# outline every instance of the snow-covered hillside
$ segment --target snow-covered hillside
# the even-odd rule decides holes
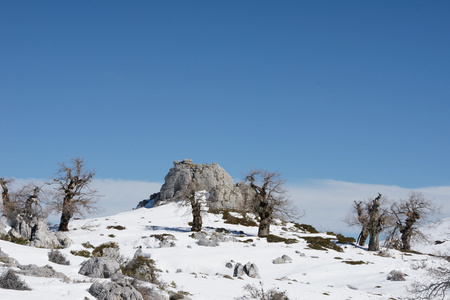
[[[203,219],[203,231],[208,237],[219,236],[219,245],[214,247],[199,245],[190,230],[191,217],[186,209],[171,203],[149,209],[143,208],[107,217],[72,221],[68,235],[75,243],[68,248],[60,250],[71,261],[69,266],[59,265],[48,261],[48,250],[24,246],[0,240],[0,249],[18,260],[20,264],[50,265],[57,271],[64,273],[70,280],[24,276],[20,277],[31,287],[32,291],[20,291],[0,289],[0,299],[85,299],[95,299],[87,291],[94,279],[78,274],[80,264],[88,258],[72,255],[70,251],[87,250],[82,244],[88,242],[95,246],[112,241],[119,244],[121,256],[131,259],[138,248],[142,248],[143,254],[152,258],[160,270],[159,277],[167,290],[188,292],[191,299],[232,299],[245,295],[243,287],[248,284],[259,286],[261,281],[265,290],[276,288],[287,293],[290,299],[399,299],[407,295],[407,288],[416,280],[420,280],[425,276],[427,267],[440,266],[444,260],[429,255],[407,254],[392,250],[388,258],[352,245],[341,245],[343,252],[330,249],[323,250],[311,249],[304,237],[336,238],[330,233],[308,233],[292,223],[282,223],[271,226],[271,233],[280,237],[299,240],[295,243],[269,243],[266,238],[257,238],[257,228],[225,223],[222,214],[206,214]],[[233,278],[233,269],[226,266],[230,261],[233,266],[237,263],[246,264],[250,261],[258,267],[260,278],[251,278],[246,275]],[[449,242],[433,246],[422,244],[419,248],[429,253],[438,248],[439,253],[448,255]],[[174,244],[162,248],[157,236],[167,233],[175,237]],[[393,270],[398,270],[408,275],[405,281],[388,281],[387,276]],[[449,229],[444,233],[449,237],[450,220],[446,219],[438,223],[439,229],[429,227],[430,232],[442,232],[443,228]],[[289,256],[293,261],[279,264],[272,262],[283,255]],[[435,235],[433,240],[446,240],[441,236]],[[4,264],[0,263],[0,271],[6,270]],[[119,225],[126,228],[122,230],[115,229]]]

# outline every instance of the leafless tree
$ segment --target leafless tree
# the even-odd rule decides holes
[[[428,276],[425,282],[415,282],[412,286],[411,292],[415,294],[415,298],[408,298],[411,299],[428,299],[426,300],[435,299],[442,299],[440,300],[448,299],[447,293],[450,289],[450,268],[446,267],[433,268],[428,270]]]
[[[95,175],[95,172],[90,170],[84,170],[84,165],[85,163],[83,158],[72,158],[69,166],[67,166],[63,163],[59,163],[59,168],[56,177],[52,179],[55,186],[56,194],[52,203],[52,209],[62,213],[58,231],[68,231],[69,220],[75,215],[83,215],[86,213],[93,213],[98,211],[98,208],[94,205],[97,203],[100,196],[97,191],[91,188],[91,184]]]
[[[439,208],[430,200],[424,197],[422,193],[413,191],[408,195],[408,199],[397,202],[391,205],[391,209],[392,213],[396,220],[396,226],[394,230],[398,229],[401,235],[401,249],[406,250],[411,250],[411,237],[414,235],[422,235],[416,226],[422,223],[429,221],[429,217],[433,216],[439,212]]]
[[[380,249],[379,238],[381,232],[385,229],[390,227],[392,223],[392,219],[390,215],[389,210],[382,204],[387,202],[386,198],[382,197],[382,196],[379,192],[378,195],[375,199],[369,201],[367,208],[369,219],[368,225],[370,238],[369,237],[369,242],[368,251],[377,251]]]
[[[258,236],[269,236],[271,220],[273,217],[286,218],[295,218],[301,216],[297,210],[292,204],[288,197],[287,191],[283,186],[285,182],[281,177],[281,173],[258,169],[260,170],[252,170],[248,172],[244,179],[250,186],[250,187],[254,192],[253,196],[246,200],[247,209],[258,216],[260,221],[259,224]]]
[[[2,190],[1,197],[3,209],[4,213],[7,213],[11,199],[10,201],[9,185],[13,182],[13,179],[7,179],[2,177],[1,179],[0,177],[0,186]]]
[[[202,228],[202,220],[203,206],[205,205],[204,200],[205,195],[202,191],[202,187],[194,177],[190,182],[182,191],[179,197],[181,206],[190,206],[193,217],[191,231],[200,232]]]
[[[368,202],[366,201],[354,201],[351,212],[349,214],[345,219],[345,222],[350,226],[360,226],[361,230],[357,240],[358,246],[364,246],[366,241],[369,236],[369,227]]]
[[[32,219],[33,217],[37,217],[46,218],[48,214],[48,211],[43,209],[42,204],[47,202],[49,197],[49,192],[42,187],[46,184],[42,186],[38,186],[32,182],[30,182],[18,190],[14,191],[9,194],[9,200],[7,205],[5,208],[5,213],[6,217],[12,220],[19,214],[28,219]]]

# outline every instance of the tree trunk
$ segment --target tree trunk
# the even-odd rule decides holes
[[[258,235],[259,237],[268,236],[270,233],[270,222],[271,220],[270,215],[268,216],[261,217],[261,218],[259,226]]]
[[[358,237],[358,239],[357,241],[359,246],[364,246],[366,242],[368,237],[369,237],[369,229],[365,226],[364,226],[361,231],[361,232]]]
[[[379,232],[370,235],[368,251],[378,251],[380,250],[379,243]]]
[[[379,246],[379,236],[382,229],[382,217],[380,216],[381,194],[379,194],[377,198],[375,198],[369,208],[369,231],[370,235],[368,251],[379,251],[380,247]]]
[[[69,231],[68,227],[70,219],[72,218],[73,213],[70,208],[68,203],[70,202],[65,200],[64,200],[62,212],[60,222],[58,231]]]
[[[405,222],[405,226],[402,226],[400,229],[402,244],[402,250],[411,250],[411,239],[413,232],[413,227],[416,220],[414,217],[413,213],[409,213],[407,218]]]
[[[201,205],[202,204],[194,199],[193,202],[191,199],[191,203],[192,209],[193,219],[191,231],[200,232],[202,228],[201,206]]]

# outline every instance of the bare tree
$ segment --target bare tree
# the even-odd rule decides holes
[[[62,213],[58,231],[68,231],[69,220],[76,214],[81,215],[98,211],[98,208],[94,205],[97,203],[100,196],[97,191],[90,187],[91,184],[95,175],[95,172],[90,170],[84,170],[84,158],[73,158],[70,165],[67,166],[63,163],[59,163],[60,168],[58,169],[57,174],[53,181],[55,185],[56,195],[52,204],[52,209]]]
[[[345,219],[345,222],[350,226],[360,226],[361,230],[357,240],[358,246],[364,246],[366,241],[369,236],[369,228],[368,201],[354,201],[351,212],[349,214]]]
[[[282,188],[285,182],[281,177],[281,174],[277,172],[272,172],[265,170],[251,170],[245,177],[245,181],[249,183],[250,187],[254,192],[254,194],[250,199],[246,199],[246,205],[248,209],[259,217],[260,221],[259,225],[258,236],[267,236],[270,232],[270,226],[272,217],[287,218],[293,218],[301,216],[289,200],[286,189]]]
[[[191,182],[187,185],[181,193],[179,197],[181,205],[186,206],[190,206],[192,212],[193,218],[191,230],[195,232],[200,232],[202,228],[202,217],[204,201],[206,194],[201,192],[202,187],[195,178],[192,178]]]
[[[381,200],[382,195],[378,192],[378,196],[370,203],[368,208],[369,220],[368,224],[370,237],[368,251],[379,251],[379,236],[382,230],[383,218],[380,212]]]
[[[422,193],[413,191],[408,196],[408,200],[401,200],[391,206],[392,213],[396,220],[396,227],[394,230],[398,229],[401,235],[401,249],[406,250],[411,250],[411,237],[414,235],[421,235],[420,231],[418,230],[417,225],[422,223],[428,221],[430,216],[437,214],[439,210],[432,201],[424,197]]]
[[[10,201],[9,185],[12,183],[13,179],[6,179],[2,177],[1,179],[0,177],[0,186],[2,190],[1,197],[3,208],[3,210],[6,214],[10,204],[11,199]]]
[[[5,210],[5,216],[11,220],[13,220],[17,215],[21,215],[30,221],[34,217],[46,218],[49,212],[42,208],[41,203],[45,203],[48,199],[48,191],[44,190],[43,186],[39,186],[31,182],[30,182],[18,190],[14,191],[9,194],[9,200],[7,205],[4,210]]]
[[[432,268],[428,270],[428,274],[430,279],[425,282],[415,282],[410,290],[410,292],[414,293],[415,295],[414,299],[440,299],[442,300],[447,299],[447,293],[450,289],[450,269],[447,267],[439,267],[437,268]]]

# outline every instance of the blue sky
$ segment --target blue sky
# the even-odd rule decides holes
[[[0,154],[2,177],[47,178],[55,174],[59,162],[68,162],[71,157],[83,156],[90,168],[96,169],[98,178],[161,182],[174,161],[191,158],[198,163],[217,162],[237,180],[251,167],[280,171],[291,185],[309,180],[331,180],[379,185],[394,185],[410,189],[422,187],[450,185],[450,140],[448,136],[450,104],[450,1],[91,1],[0,1],[0,124],[2,131]]]

